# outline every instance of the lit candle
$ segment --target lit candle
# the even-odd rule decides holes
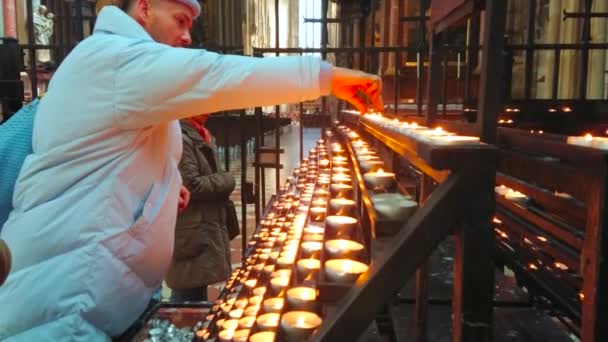
[[[277,262],[277,266],[282,269],[289,268],[294,264],[296,258],[289,256],[285,257],[280,257]]]
[[[322,243],[317,241],[306,241],[301,244],[301,251],[302,255],[304,258],[308,258],[313,257],[318,255],[322,248]]]
[[[254,296],[250,297],[248,301],[250,305],[259,305],[261,302],[263,298],[263,296],[255,295],[257,296]]]
[[[329,206],[330,210],[330,214],[334,215],[338,215],[355,216],[357,208],[356,206],[356,202],[352,200],[343,198],[335,198],[330,200]]]
[[[391,172],[386,172],[379,168],[376,172],[369,172],[365,173],[363,178],[366,184],[370,187],[375,190],[385,190],[395,184],[395,174]]]
[[[299,279],[304,279],[313,277],[315,272],[319,270],[321,265],[318,259],[309,258],[307,259],[302,259],[298,260],[296,268],[298,273]]]
[[[278,270],[272,273],[271,278],[276,278],[280,277],[285,278],[290,278],[291,276],[291,270],[289,269],[280,269],[282,270]]]
[[[238,327],[238,319],[227,319],[229,320],[225,320],[222,325],[222,329],[227,330],[235,331]]]
[[[323,239],[323,235],[321,234],[314,234],[306,233],[308,234],[304,234],[302,238],[302,241],[306,242],[313,241],[322,241]]]
[[[234,330],[223,330],[219,332],[218,336],[220,341],[223,342],[232,342],[233,334],[234,334]]]
[[[248,329],[242,329],[234,332],[232,339],[233,342],[247,342],[250,332],[250,330]]]
[[[264,312],[268,313],[277,312],[275,313],[280,313],[283,307],[285,302],[284,298],[276,297],[272,298],[269,298],[263,302],[263,306]]]
[[[285,277],[277,277],[271,279],[271,288],[276,294],[280,293],[283,289],[289,285],[290,279]]]
[[[522,204],[526,204],[528,200],[528,197],[522,193],[518,191],[515,191],[511,189],[505,194],[505,198],[514,202],[516,202]]]
[[[577,136],[569,136],[567,139],[567,143],[569,144],[586,147],[592,147],[594,137],[590,134],[585,135],[581,137]]]
[[[296,310],[315,311],[317,308],[316,302],[317,296],[317,290],[314,288],[301,286],[297,287],[291,288],[287,290],[287,300],[288,306],[290,310]]]
[[[327,252],[329,258],[354,258],[358,257],[365,247],[361,244],[351,240],[337,239],[335,240],[328,240],[325,244],[325,249]]]
[[[341,283],[351,283],[355,282],[359,275],[366,271],[369,267],[367,265],[353,260],[347,259],[333,259],[325,262],[325,269],[326,275],[330,281]]]
[[[299,342],[307,340],[310,335],[321,325],[322,319],[317,315],[311,312],[303,311],[291,311],[284,314],[281,319],[281,327],[288,342]]]
[[[304,227],[304,233],[319,234],[323,234],[324,232],[324,228],[319,226],[312,225],[308,225],[305,229]]]
[[[337,215],[327,216],[326,222],[326,226],[327,232],[331,236],[348,236],[352,235],[352,231],[356,228],[358,222],[355,218],[347,216]]]
[[[239,328],[246,328],[248,329],[252,327],[255,322],[256,317],[254,316],[248,316],[241,318],[238,322]]]
[[[256,316],[260,308],[260,306],[258,305],[253,305],[246,307],[243,313],[246,316]]]
[[[313,207],[311,208],[310,209],[310,217],[311,221],[317,222],[322,221],[325,217],[326,208],[324,207]]]
[[[262,331],[264,332],[259,332],[252,335],[249,340],[251,342],[273,342],[275,339],[275,332],[267,331]]]
[[[430,143],[437,145],[457,145],[472,144],[476,144],[480,141],[479,137],[468,136],[448,135],[443,136],[434,136],[430,137]]]
[[[261,286],[256,288],[251,292],[255,295],[258,296],[262,296],[264,295],[266,291],[266,287]]]
[[[361,169],[364,172],[374,172],[384,167],[384,163],[382,161],[378,160],[363,160],[359,162]]]
[[[258,328],[263,331],[274,330],[278,326],[279,320],[279,314],[277,313],[267,313],[258,317],[256,321],[257,323]]]
[[[238,319],[242,317],[243,313],[244,310],[241,308],[237,309],[234,309],[229,312],[229,317],[233,319]]]
[[[344,197],[348,198],[352,197],[353,192],[353,188],[351,185],[340,183],[332,183],[330,187],[332,193],[332,197],[336,198],[339,197]]]
[[[345,167],[335,167],[331,170],[335,173],[349,173],[350,171],[350,169]]]
[[[334,174],[332,177],[332,183],[347,183],[347,184],[352,182],[352,180],[350,176],[345,174],[340,173],[338,174]]]

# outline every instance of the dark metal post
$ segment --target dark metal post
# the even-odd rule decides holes
[[[241,173],[241,234],[242,252],[242,256],[243,262],[245,258],[245,254],[247,250],[247,243],[248,239],[247,234],[247,204],[245,196],[245,185],[247,182],[247,152],[246,125],[242,124],[246,121],[245,114],[246,116],[245,110],[241,110],[239,116],[241,124],[240,125],[240,141]],[[256,217],[256,223],[258,222]]]
[[[502,81],[504,39],[503,38],[505,29],[506,17],[506,2],[499,0],[488,0],[486,3],[486,16],[483,43],[483,49],[481,65],[481,73],[478,106],[477,127],[481,140],[487,143],[493,144],[496,140],[497,122],[498,115],[501,110]]]
[[[532,83],[534,64],[533,66],[534,61],[533,57],[534,51],[533,49],[536,17],[536,1],[529,1],[529,14],[528,21],[527,40],[526,44],[527,46],[525,60],[525,85],[524,91],[525,99],[527,100],[531,98]]]
[[[583,23],[583,30],[582,35],[583,45],[581,53],[581,79],[579,85],[579,97],[581,100],[585,100],[587,96],[587,85],[589,65],[589,45],[592,39],[591,34],[591,20],[592,0],[585,0],[585,9]]]
[[[33,6],[32,1],[26,1],[27,17],[28,40],[29,46],[28,51],[29,57],[29,61],[32,92],[32,98],[36,98],[38,95],[37,85],[38,85],[37,75],[37,71],[36,50],[34,47],[35,43],[35,34],[33,24]]]
[[[322,5],[321,12],[321,47],[325,49],[328,47],[328,36],[327,15],[329,3],[329,0],[322,0],[321,5]],[[327,115],[327,101],[326,97],[321,97],[321,112],[325,115]],[[327,59],[327,52],[323,51],[322,54],[322,59],[325,60]]]
[[[275,108],[275,166],[275,192],[278,194],[280,190],[280,170],[279,166],[280,162],[280,107],[278,104]],[[277,49],[280,47],[279,40],[279,0],[275,0],[275,46]],[[279,56],[279,52],[277,50],[276,55]]]

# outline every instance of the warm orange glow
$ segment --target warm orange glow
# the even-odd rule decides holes
[[[502,224],[502,221],[495,217],[493,219],[493,223]]]
[[[562,111],[565,112],[572,112],[572,108],[567,106],[563,106],[565,107],[562,107]]]
[[[568,266],[560,262],[556,262],[555,261],[554,266],[557,268],[561,270],[566,271],[569,269]]]
[[[543,242],[547,242],[547,238],[546,238],[543,236],[537,236],[537,239]]]
[[[538,270],[538,268],[535,264],[531,263],[528,265],[528,268],[531,270]]]
[[[593,136],[591,134],[587,133],[584,137],[585,141],[588,141],[589,142],[593,140]]]
[[[581,292],[578,294],[581,301],[584,300],[584,293]]]

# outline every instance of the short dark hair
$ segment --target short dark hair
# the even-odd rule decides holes
[[[119,8],[126,12],[128,11],[131,6],[134,2],[134,0],[121,0],[119,4]]]

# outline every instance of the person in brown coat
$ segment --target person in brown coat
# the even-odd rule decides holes
[[[172,291],[171,301],[175,302],[207,300],[207,285],[223,281],[229,277],[231,271],[230,252],[230,241],[226,224],[226,202],[235,185],[234,177],[227,172],[218,170],[217,163],[211,143],[211,136],[203,125],[209,115],[201,115],[196,117],[180,121],[183,137],[183,152],[179,167],[185,187],[191,192],[190,205],[177,216],[175,235],[175,241],[172,264],[165,280]]]

